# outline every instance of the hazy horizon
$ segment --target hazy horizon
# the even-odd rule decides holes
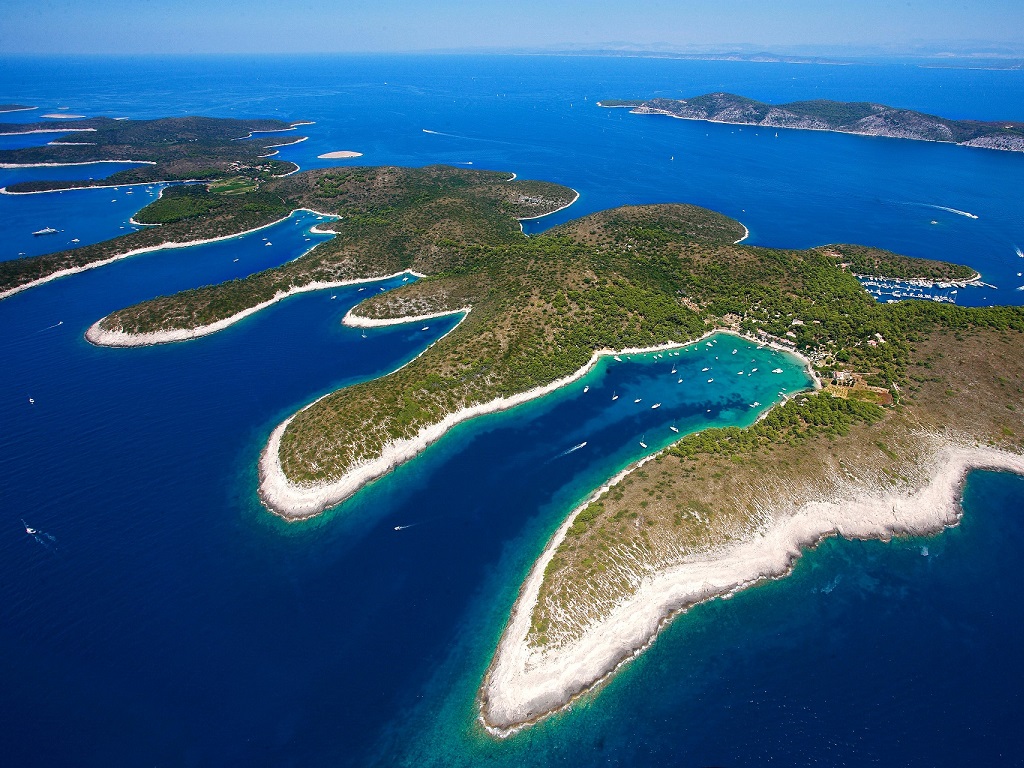
[[[514,8],[489,0],[351,2],[341,9],[327,0],[300,0],[285,10],[267,0],[170,0],[164,3],[118,0],[95,0],[86,6],[74,0],[8,0],[0,28],[0,54],[113,54],[523,52],[607,50],[693,54],[759,53],[811,56],[941,55],[1011,57],[1024,56],[1024,44],[1017,33],[1024,27],[1024,5],[1015,0],[993,0],[981,8],[967,8],[951,0],[912,2],[896,7],[882,0],[867,0],[855,5],[834,0],[782,0],[769,6],[756,0],[692,0],[675,4],[661,0],[640,0],[628,6],[603,0],[555,3],[525,0]]]

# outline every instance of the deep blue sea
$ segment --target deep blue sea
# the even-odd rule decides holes
[[[792,576],[689,611],[596,695],[506,741],[491,740],[476,724],[475,695],[523,578],[566,512],[618,469],[672,439],[670,429],[750,422],[758,407],[806,383],[791,362],[727,337],[672,356],[602,362],[586,380],[539,402],[464,424],[419,457],[313,522],[286,525],[256,500],[256,458],[273,426],[325,392],[393,370],[455,325],[456,318],[362,333],[339,322],[359,299],[401,280],[296,296],[210,338],[131,351],[95,348],[82,338],[87,326],[114,309],[163,293],[237,277],[295,258],[317,242],[312,214],[296,213],[284,223],[228,242],[134,257],[0,300],[0,756],[12,766],[677,765],[706,766],[1020,764],[1023,603],[1015,576],[1024,542],[1024,478],[975,472],[966,487],[963,524],[934,538],[887,543],[828,541],[802,559]],[[687,96],[722,89],[770,101],[818,98],[877,101],[957,118],[1024,120],[1024,73],[882,63],[840,66],[595,58],[589,57],[3,58],[0,101],[39,105],[39,111],[0,115],[0,121],[31,122],[64,106],[76,114],[142,118],[189,114],[316,121],[299,132],[311,138],[280,153],[305,168],[325,166],[318,153],[359,150],[361,164],[463,164],[568,184],[582,194],[571,209],[525,225],[529,233],[611,205],[689,201],[719,210],[747,224],[753,244],[786,247],[853,241],[972,265],[995,287],[961,291],[960,304],[1023,303],[1024,239],[1024,155],[915,142],[797,131],[768,131],[640,116],[595,106],[600,98]],[[0,195],[0,260],[98,241],[131,229],[130,217],[160,190],[155,185],[25,196]],[[0,169],[0,185],[30,178],[97,178],[114,167]],[[45,143],[53,134],[0,138],[3,148]],[[60,233],[34,239],[30,232],[48,226]]]

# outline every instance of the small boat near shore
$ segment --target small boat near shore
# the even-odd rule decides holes
[[[56,229],[51,227],[47,227],[37,231],[35,231],[31,234],[34,236],[43,236],[48,235],[55,234],[59,231]]]

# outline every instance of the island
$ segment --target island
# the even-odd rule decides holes
[[[405,274],[401,287],[367,296],[343,320],[358,327],[458,316],[455,326],[412,361],[387,375],[333,392],[302,407],[273,429],[258,461],[258,494],[269,511],[293,522],[319,515],[438,440],[456,423],[540,397],[580,379],[601,356],[641,350],[681,350],[686,344],[726,345],[737,336],[799,357],[815,384],[785,397],[750,426],[695,432],[618,473],[570,512],[542,552],[523,585],[479,693],[479,721],[495,736],[510,734],[588,694],[652,642],[671,617],[698,603],[786,574],[802,551],[829,536],[873,538],[936,533],[958,521],[960,485],[972,467],[1024,472],[1024,307],[971,308],[921,301],[879,304],[864,290],[855,272],[933,280],[968,280],[977,274],[968,266],[912,258],[866,246],[835,244],[803,250],[743,245],[744,225],[719,213],[685,204],[634,206],[592,213],[528,238],[518,221],[560,210],[578,198],[571,188],[497,172],[435,166],[424,168],[354,167],[301,172],[222,196],[201,184],[176,188],[142,210],[138,218],[153,223],[150,248],[191,233],[239,226],[252,205],[272,216],[303,207],[333,218],[319,226],[336,234],[292,262],[241,279],[155,298],[97,319],[86,335],[93,344],[121,347],[185,341],[219,331],[295,293]],[[120,254],[136,233],[92,248]],[[74,250],[54,258],[73,262]]]
[[[608,99],[597,102],[599,106],[611,108],[629,108],[633,114],[653,114],[685,119],[764,127],[830,131],[875,136],[954,143],[959,145],[1010,151],[1024,151],[1024,123],[1011,121],[987,122],[971,120],[952,120],[914,111],[867,102],[842,102],[826,100],[810,100],[774,105],[729,93],[718,92],[685,99],[616,100]]]
[[[274,134],[294,131],[296,125],[277,120],[250,120],[196,117],[163,118],[152,120],[124,120],[101,118],[69,119],[58,127],[51,123],[0,123],[0,135],[39,133],[58,133],[57,138],[45,145],[0,151],[0,167],[55,166],[118,162],[139,163],[142,167],[123,170],[105,178],[74,181],[29,181],[11,185],[4,191],[11,193],[50,191],[86,187],[150,183],[161,181],[207,180],[241,177],[257,181],[297,171],[298,165],[271,159],[275,148],[303,140],[302,136],[283,137]]]

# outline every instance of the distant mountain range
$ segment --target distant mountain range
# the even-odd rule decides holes
[[[1012,151],[1024,151],[1024,122],[988,122],[968,120],[952,120],[914,111],[867,102],[841,102],[826,100],[803,101],[774,105],[728,93],[713,93],[682,100],[659,98],[648,100],[601,100],[600,106],[630,108],[633,114],[660,114],[685,119],[779,128],[823,130],[866,135],[954,143],[960,145]]]

